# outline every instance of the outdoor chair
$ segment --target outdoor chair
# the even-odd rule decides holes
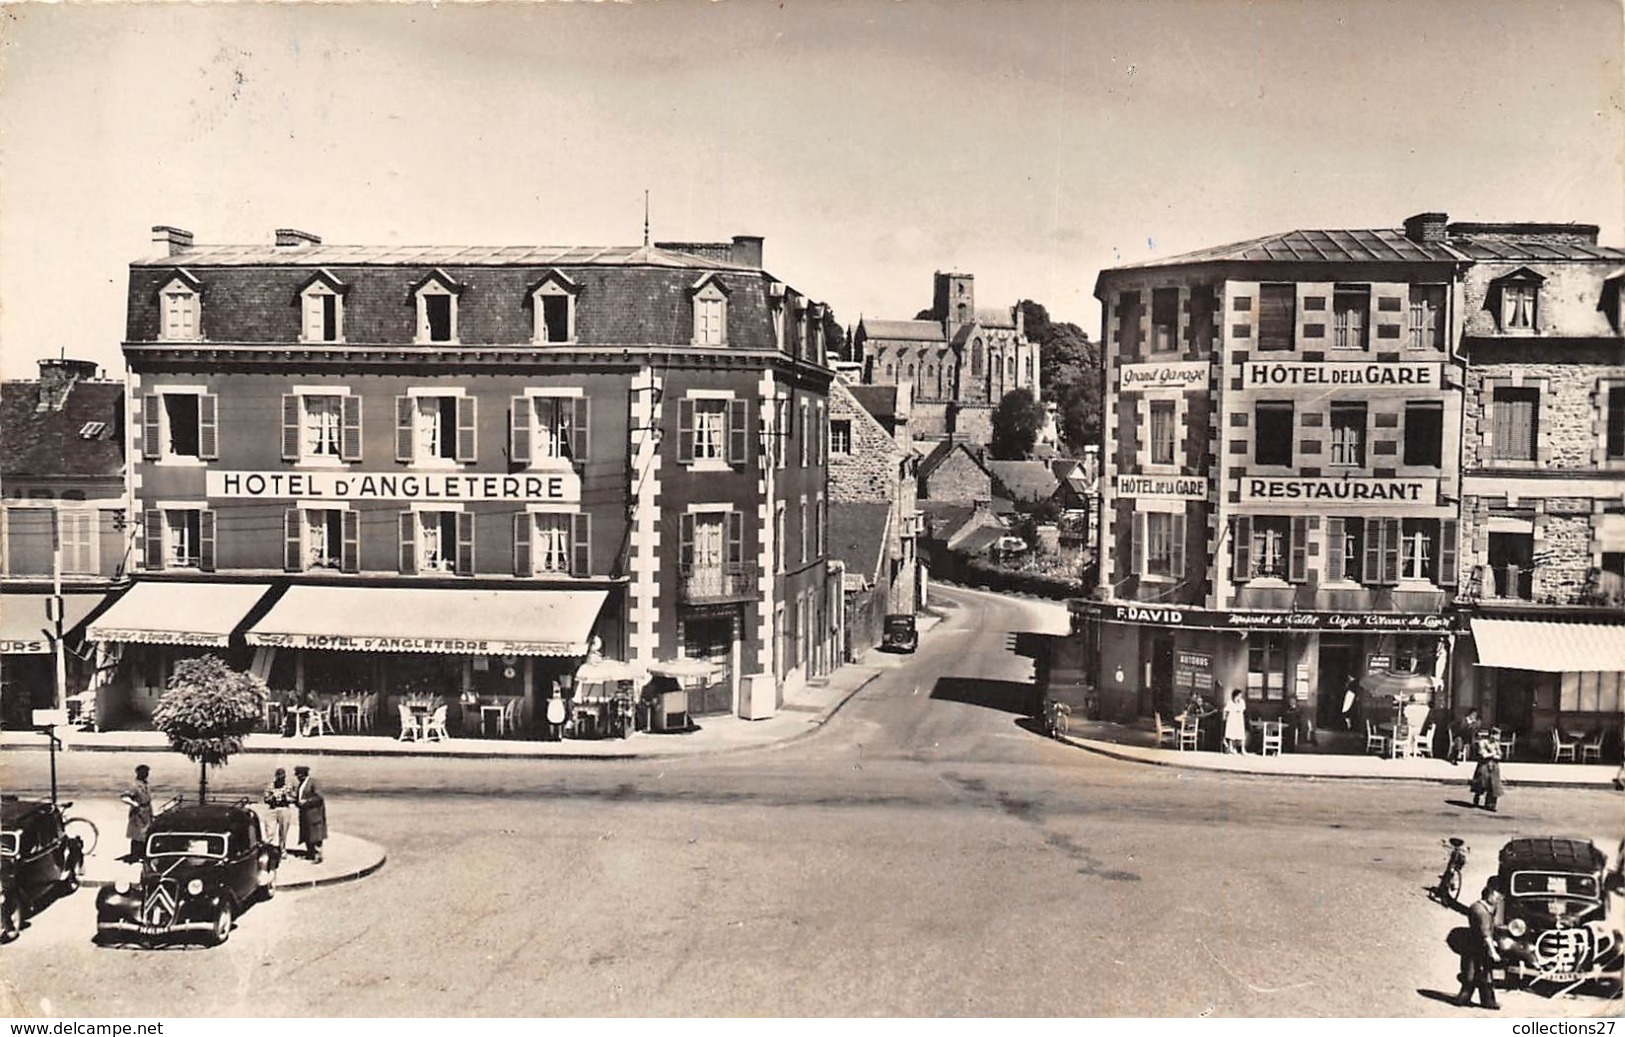
[[[397,740],[405,741],[409,740],[416,741],[422,736],[417,719],[405,704],[398,706],[401,730]]]
[[[1200,723],[1198,718],[1187,716],[1180,729],[1178,746],[1181,751],[1187,750],[1194,751],[1200,749],[1201,735]]]
[[[1272,755],[1281,756],[1283,748],[1283,721],[1265,721],[1262,728],[1261,755],[1267,756]]]
[[[521,723],[524,704],[523,699],[516,697],[507,703],[504,712],[506,730],[510,733],[517,733]]]
[[[1160,748],[1165,746],[1169,748],[1178,748],[1180,729],[1169,725],[1164,722],[1160,712],[1154,712],[1156,739],[1155,747]]]
[[[1517,733],[1509,730],[1504,731],[1498,727],[1492,730],[1496,739],[1502,761],[1511,760],[1515,749]]]
[[[378,692],[370,692],[362,698],[358,721],[361,730],[370,732],[376,728],[379,699]]]
[[[313,706],[306,716],[304,734],[308,736],[316,736],[334,733],[333,722],[333,714],[334,706],[330,703],[325,706]]]
[[[1420,732],[1415,742],[1410,748],[1411,755],[1433,759],[1433,745],[1436,734],[1436,724],[1429,722]]]
[[[447,716],[447,706],[441,705],[434,709],[433,713],[425,720],[423,727],[423,739],[432,741],[449,740],[450,736],[446,726]]]
[[[1387,736],[1377,730],[1374,723],[1368,718],[1365,722],[1366,734],[1365,753],[1370,754],[1374,752],[1379,755],[1385,755],[1389,749]]]
[[[1582,763],[1589,762],[1601,762],[1604,741],[1606,733],[1606,728],[1600,728],[1580,746],[1580,758]]]
[[[1578,762],[1577,751],[1579,745],[1578,740],[1570,741],[1565,741],[1561,730],[1554,727],[1551,734],[1552,740],[1553,763],[1562,762],[1566,758],[1570,762]]]

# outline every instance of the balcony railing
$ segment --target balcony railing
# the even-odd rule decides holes
[[[754,599],[758,592],[757,580],[758,569],[755,563],[704,566],[692,565],[682,567],[680,575],[680,597],[683,602],[692,604]]]
[[[1507,564],[1487,567],[1492,575],[1494,595],[1498,598],[1508,599],[1533,600],[1533,568]]]

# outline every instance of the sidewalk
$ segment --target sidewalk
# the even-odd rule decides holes
[[[296,751],[300,756],[369,756],[482,759],[541,758],[610,760],[691,756],[760,748],[793,740],[817,729],[854,694],[882,673],[884,668],[859,662],[845,665],[826,678],[815,679],[788,697],[772,718],[751,721],[734,716],[696,717],[694,730],[678,733],[637,732],[627,739],[568,739],[558,742],[459,737],[433,742],[403,742],[378,734],[343,734],[288,738],[269,733],[254,733],[245,740],[244,754],[285,754]],[[118,752],[132,751],[161,752],[169,750],[168,738],[157,730],[88,732],[60,728],[58,734],[65,751]],[[31,731],[4,731],[0,733],[0,750],[47,749],[45,735]],[[919,625],[922,633],[939,620],[923,616]]]
[[[363,839],[336,831],[323,843],[323,862],[315,865],[294,852],[302,852],[291,844],[277,875],[277,889],[296,889],[322,887],[366,877],[384,865],[386,857],[384,847]],[[141,865],[121,859],[129,848],[129,840],[124,837],[127,808],[117,800],[75,800],[66,813],[71,818],[81,817],[90,820],[98,829],[97,844],[86,859],[82,882],[89,887],[107,885],[120,879],[134,881],[140,877]],[[266,819],[260,810],[262,825]]]
[[[1466,785],[1474,770],[1470,762],[1455,766],[1446,760],[1425,758],[1388,759],[1374,755],[1326,753],[1288,753],[1278,756],[1228,754],[1212,751],[1186,751],[1154,747],[1154,732],[1136,725],[1073,719],[1067,741],[1088,750],[1125,761],[1198,770],[1250,774],[1340,779],[1425,781]],[[1511,761],[1501,763],[1502,779],[1509,785],[1613,788],[1612,781],[1619,769],[1617,764],[1561,764]]]

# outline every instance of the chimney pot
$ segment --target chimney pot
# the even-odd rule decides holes
[[[1429,212],[1415,215],[1405,220],[1404,225],[1405,236],[1413,242],[1429,244],[1442,243],[1446,240],[1447,213]]]
[[[61,411],[76,381],[93,379],[99,367],[94,361],[57,358],[43,358],[38,361],[39,373],[39,383],[37,411]]]
[[[175,255],[193,248],[193,233],[183,229],[161,225],[152,227],[152,239],[155,245],[163,247],[169,255]]]
[[[761,270],[763,263],[763,237],[751,235],[735,235],[732,239],[732,245],[730,258],[732,263]]]
[[[305,231],[289,228],[280,228],[275,230],[275,243],[277,247],[297,248],[312,245],[319,245],[323,242],[319,236]]]

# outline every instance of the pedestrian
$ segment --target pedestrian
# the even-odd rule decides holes
[[[1497,803],[1503,792],[1503,785],[1499,767],[1500,750],[1496,740],[1481,731],[1476,748],[1478,760],[1470,785],[1474,807],[1478,807],[1482,797],[1484,808],[1492,812],[1497,811]]]
[[[128,860],[135,861],[143,860],[146,838],[153,821],[152,798],[148,781],[150,767],[143,764],[134,768],[135,782],[119,798],[128,808],[126,836],[130,841]]]
[[[1341,707],[1341,714],[1346,730],[1352,730],[1355,708],[1357,700],[1357,682],[1351,674],[1345,678],[1343,695]]]
[[[1501,955],[1495,943],[1495,922],[1502,895],[1497,880],[1493,877],[1486,884],[1479,899],[1468,909],[1469,924],[1466,928],[1453,930],[1448,941],[1460,956],[1460,989],[1454,1001],[1460,1006],[1471,1007],[1474,990],[1478,992],[1482,1008],[1498,1010],[1494,987],[1493,969],[1501,963]]]
[[[272,870],[276,869],[285,853],[288,834],[294,823],[294,787],[288,783],[285,768],[276,768],[272,782],[265,789],[263,799],[269,810],[271,833],[274,839],[275,853]]]
[[[1459,723],[1452,745],[1452,764],[1458,764],[1467,758],[1478,738],[1482,723],[1477,707],[1470,709]]]
[[[317,864],[322,862],[322,845],[327,837],[327,822],[324,800],[308,766],[295,767],[296,786],[294,801],[298,811],[300,841],[305,847],[307,858]]]
[[[1223,711],[1223,751],[1227,753],[1238,752],[1246,755],[1246,706],[1242,689],[1233,689]]]

